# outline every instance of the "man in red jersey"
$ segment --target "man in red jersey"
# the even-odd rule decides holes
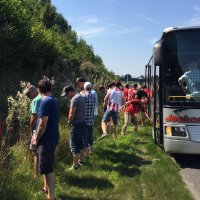
[[[136,115],[135,114],[141,111],[142,111],[147,118],[150,122],[152,125],[152,121],[147,114],[144,105],[148,102],[148,98],[145,96],[140,99],[142,100],[139,100],[137,99],[126,102],[121,108],[122,110],[126,105],[130,104],[129,105],[126,109],[124,113],[125,119],[125,123],[122,129],[121,135],[125,135],[126,128],[127,128],[131,121],[135,125],[134,129],[136,133],[137,132],[139,123]]]
[[[135,84],[134,83],[133,88],[129,89],[128,94],[128,101],[135,99],[135,95],[137,94],[137,84]]]
[[[147,88],[146,89],[146,85],[144,85],[144,89],[143,89],[147,94],[148,98],[149,96],[149,92]]]
[[[124,91],[123,89],[124,95],[126,102],[128,101],[128,94],[129,88],[129,84],[126,84],[125,87]]]

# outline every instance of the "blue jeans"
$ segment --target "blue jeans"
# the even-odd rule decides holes
[[[82,135],[85,131],[86,126],[86,122],[84,121],[82,122],[80,122],[75,124],[71,126],[70,133],[70,146],[72,154],[77,154],[81,152],[79,151],[84,149],[83,143],[82,136]]]
[[[117,125],[118,125],[119,116],[119,112],[112,111],[108,110],[107,109],[105,113],[104,113],[102,121],[107,123],[108,122],[110,121],[110,117],[112,117],[113,121],[114,124]]]
[[[93,145],[93,126],[90,126],[86,125],[86,128],[83,134],[83,141],[84,147],[89,147],[87,146]]]

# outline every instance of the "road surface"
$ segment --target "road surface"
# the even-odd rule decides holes
[[[196,200],[200,200],[200,155],[189,155],[175,154],[173,155],[172,155],[175,160],[180,166],[181,170],[180,172],[183,178],[186,183],[186,185],[193,195],[195,199]]]

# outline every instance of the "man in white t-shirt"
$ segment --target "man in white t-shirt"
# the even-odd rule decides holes
[[[107,106],[107,109],[105,113],[104,114],[102,121],[102,129],[103,133],[101,137],[98,139],[102,139],[107,136],[107,127],[106,123],[109,122],[110,118],[111,117],[112,117],[114,126],[114,141],[116,140],[118,131],[118,127],[119,113],[120,110],[122,105],[125,103],[124,93],[119,89],[122,85],[121,82],[117,82],[114,88],[107,92],[107,94],[104,100],[103,109]]]

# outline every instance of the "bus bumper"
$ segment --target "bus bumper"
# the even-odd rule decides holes
[[[188,154],[200,154],[200,143],[196,142],[187,141],[183,140],[176,140],[168,139],[164,138],[164,148],[165,152],[169,153],[173,153]]]

